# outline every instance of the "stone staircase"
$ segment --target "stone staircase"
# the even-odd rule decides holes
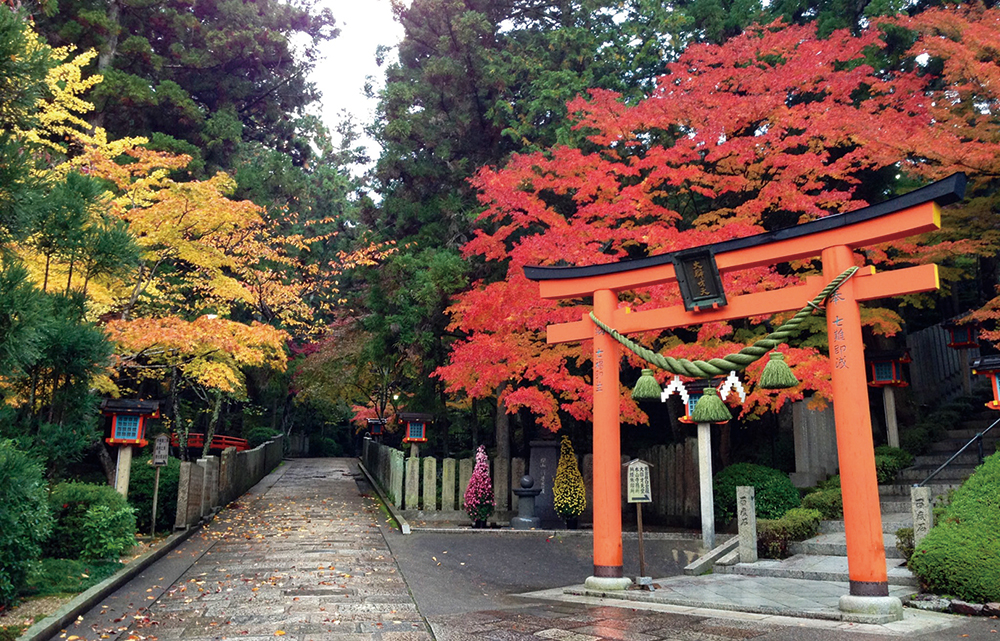
[[[919,587],[919,581],[903,564],[903,556],[896,547],[896,530],[912,526],[910,488],[916,483],[921,482],[978,433],[986,429],[1000,417],[998,413],[986,410],[969,417],[959,428],[947,431],[947,439],[933,444],[926,455],[916,457],[913,466],[901,471],[896,483],[879,487],[882,524],[887,566],[888,581],[889,585]],[[714,564],[714,572],[722,573],[845,582],[849,580],[843,520],[821,522],[819,535],[790,545],[791,557],[781,560],[760,559],[757,563]],[[927,483],[936,498],[961,485],[979,463],[978,448],[974,445]],[[984,437],[984,455],[988,456],[996,451],[1000,438],[1000,425]]]

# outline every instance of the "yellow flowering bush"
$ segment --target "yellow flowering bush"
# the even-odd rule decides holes
[[[584,482],[580,472],[574,450],[569,436],[562,436],[560,456],[554,481],[553,492],[554,508],[557,513],[564,518],[575,518],[581,515],[586,507],[586,494]]]

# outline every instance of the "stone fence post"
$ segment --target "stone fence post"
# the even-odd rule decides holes
[[[737,512],[739,541],[738,546],[740,563],[754,563],[758,560],[757,543],[756,509],[755,504],[755,488],[751,486],[737,486]]]

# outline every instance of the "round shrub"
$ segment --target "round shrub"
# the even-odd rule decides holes
[[[716,519],[721,522],[727,522],[736,516],[736,487],[741,486],[753,486],[755,490],[756,510],[758,519],[778,519],[790,509],[800,506],[800,495],[785,473],[775,469],[750,463],[739,463],[721,470],[714,478],[714,498]]]
[[[808,494],[802,498],[801,503],[802,508],[817,510],[825,520],[837,520],[843,518],[843,502],[841,489],[838,487],[832,487],[828,489],[822,489]]]
[[[125,499],[110,486],[84,483],[66,482],[55,486],[49,498],[49,505],[57,521],[45,546],[45,555],[56,558],[102,558],[112,555],[112,549],[105,549],[96,544],[97,536],[92,533],[87,540],[87,532],[93,532],[98,523],[114,530],[101,535],[113,542],[131,539],[134,546],[135,516]],[[91,511],[94,506],[105,506],[107,510]],[[119,547],[115,543],[111,548]]]
[[[1000,526],[1000,453],[988,457],[966,482],[954,492],[951,502],[945,507],[938,522],[915,549],[908,566],[921,580],[924,586],[937,593],[953,595],[967,601],[978,602],[1000,602]]]
[[[0,440],[0,608],[12,602],[23,585],[31,565],[41,554],[43,542],[51,531],[52,521],[46,498],[46,487],[41,466],[22,451],[18,450],[10,440]]]
[[[128,496],[128,502],[134,509],[138,531],[144,533],[150,533],[150,525],[155,475],[155,468],[150,465],[151,452],[139,457],[133,458]],[[169,456],[167,465],[160,468],[159,490],[157,500],[156,529],[168,531],[172,529],[176,518],[176,505],[179,480],[180,460]]]

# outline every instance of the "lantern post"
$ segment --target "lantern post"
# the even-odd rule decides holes
[[[159,401],[128,400],[118,399],[105,399],[101,404],[100,410],[103,415],[111,417],[111,436],[105,439],[106,444],[118,447],[115,488],[123,497],[127,497],[130,475],[133,447],[144,447],[148,442],[144,437],[147,418],[160,418]]]
[[[895,387],[905,387],[909,384],[902,378],[902,365],[912,362],[907,349],[898,351],[875,353],[869,355],[868,360],[870,377],[868,382],[869,386],[882,388],[887,437],[887,443],[890,447],[899,448],[898,426],[894,393]]]

